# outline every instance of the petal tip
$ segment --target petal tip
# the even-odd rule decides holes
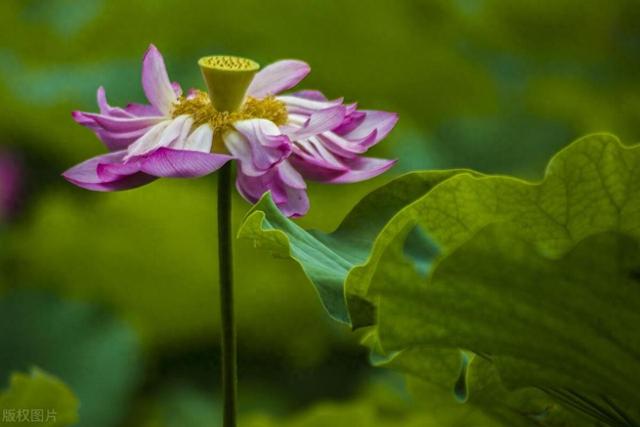
[[[148,55],[152,53],[159,53],[159,49],[152,43],[150,43],[146,51],[144,56],[146,57]]]
[[[301,70],[308,74],[311,70],[311,67],[307,62],[299,60],[293,60],[295,61],[301,66]]]
[[[87,116],[86,113],[78,110],[76,110],[71,112],[71,116],[74,121],[79,124],[84,126],[86,125],[94,122],[94,120]]]

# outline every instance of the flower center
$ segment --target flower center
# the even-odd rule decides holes
[[[207,94],[204,92],[197,90],[189,98],[181,96],[174,105],[172,111],[172,116],[175,117],[186,114],[191,116],[194,121],[194,126],[199,126],[203,124],[208,123],[214,131],[214,134],[231,129],[234,122],[241,120],[260,118],[269,120],[279,126],[286,124],[288,116],[286,107],[284,103],[271,96],[260,99],[248,97],[237,111],[217,111],[213,106]]]
[[[238,57],[237,56],[209,56],[201,58],[198,62],[200,68],[207,87],[210,98],[214,108],[218,111],[222,111],[235,112],[241,108],[247,90],[260,67],[258,63],[249,59]]]

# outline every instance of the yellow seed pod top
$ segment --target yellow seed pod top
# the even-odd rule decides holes
[[[204,79],[207,86],[212,105],[218,111],[234,112],[240,108],[244,99],[246,91],[260,67],[258,63],[249,59],[232,56],[209,56],[201,58],[198,62]]]

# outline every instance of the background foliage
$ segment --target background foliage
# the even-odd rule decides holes
[[[68,384],[82,403],[79,410],[81,427],[215,425],[217,354],[218,320],[215,257],[215,176],[195,181],[162,181],[132,192],[96,195],[69,186],[58,176],[63,169],[102,149],[91,133],[70,121],[71,109],[94,110],[95,88],[104,84],[114,105],[143,100],[139,80],[140,57],[151,41],[164,52],[170,74],[185,87],[202,86],[194,60],[207,53],[236,53],[267,63],[286,56],[307,60],[314,70],[303,86],[359,102],[363,107],[400,111],[401,121],[388,140],[375,149],[375,155],[399,158],[399,165],[384,178],[348,187],[311,187],[312,213],[297,224],[330,232],[362,196],[400,173],[416,169],[463,167],[486,173],[510,173],[539,180],[550,156],[581,134],[611,130],[629,143],[638,135],[640,47],[640,8],[636,1],[432,0],[309,1],[242,1],[6,0],[0,3],[0,98],[4,107],[0,118],[1,146],[23,170],[18,208],[2,214],[0,230],[0,281],[3,347],[13,350],[0,358],[0,372],[8,387],[10,372],[38,366]],[[347,426],[364,419],[367,425],[466,425],[457,402],[439,405],[441,414],[412,402],[402,378],[389,371],[371,368],[357,334],[327,318],[315,292],[294,260],[274,259],[243,240],[237,243],[238,307],[241,356],[241,403],[247,425],[324,425],[337,418]],[[440,383],[413,379],[408,386],[415,394],[435,395]],[[237,226],[250,206],[237,198],[234,205]],[[490,385],[490,369],[482,380]],[[449,402],[448,390],[439,392]],[[450,370],[459,370],[457,359]]]

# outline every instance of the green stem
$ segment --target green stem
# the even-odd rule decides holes
[[[233,283],[233,271],[231,221],[231,180],[232,170],[231,161],[218,170],[218,239],[219,261],[220,305],[221,310],[222,384],[224,406],[223,407],[223,427],[236,427],[237,397],[237,348],[234,312]]]

